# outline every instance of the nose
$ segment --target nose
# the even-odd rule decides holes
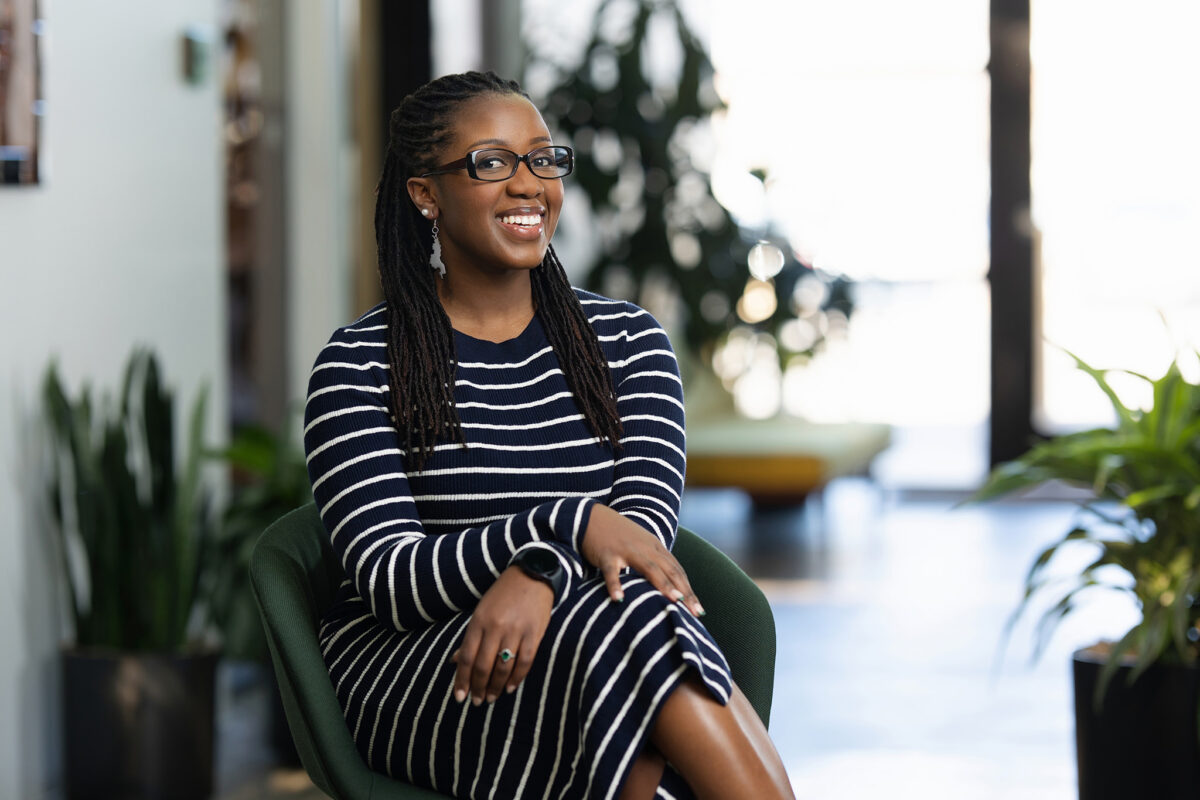
[[[517,165],[516,173],[507,181],[507,188],[510,193],[521,196],[535,196],[543,191],[542,179],[535,175],[530,167],[527,158],[523,157]]]

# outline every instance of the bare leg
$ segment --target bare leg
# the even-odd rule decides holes
[[[735,685],[728,705],[722,706],[693,677],[686,680],[673,692],[661,710],[651,735],[651,743],[681,774],[701,800],[724,800],[728,798],[745,798],[795,800],[782,762],[765,728],[747,699]],[[649,794],[641,794],[636,797],[653,797],[653,788]]]
[[[661,782],[665,766],[665,760],[652,745],[647,744],[643,751],[635,760],[618,800],[652,800],[658,787]]]

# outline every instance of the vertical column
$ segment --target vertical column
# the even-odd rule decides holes
[[[524,60],[524,50],[520,27],[521,19],[521,0],[479,0],[481,18],[483,22],[481,29],[482,69],[493,70],[503,78],[521,80],[521,73]]]
[[[1031,103],[1030,36],[1030,0],[990,0],[991,154],[990,254],[991,316],[991,383],[990,458],[992,465],[1020,456],[1032,442],[1034,307],[1034,266],[1032,234],[1030,164]]]
[[[259,0],[256,7],[256,50],[261,71],[260,101],[264,127],[255,145],[254,166],[260,197],[254,208],[254,249],[250,308],[255,317],[250,323],[252,360],[250,368],[255,396],[254,418],[271,427],[285,424],[288,409],[287,316],[286,298],[287,228],[285,82],[286,65],[283,0]]]

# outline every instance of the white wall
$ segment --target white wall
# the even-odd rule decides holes
[[[55,355],[72,386],[87,378],[100,385],[113,386],[133,343],[153,344],[179,397],[189,404],[202,380],[211,386],[210,434],[220,435],[226,421],[224,247],[219,48],[214,50],[208,79],[198,87],[185,83],[181,75],[180,36],[193,23],[216,31],[218,0],[113,0],[101,3],[42,1],[49,29],[43,76],[48,112],[42,140],[48,161],[41,186],[0,189],[0,800],[42,797],[59,770],[57,664],[60,613],[34,501],[42,486],[29,468],[39,383],[48,360]]]

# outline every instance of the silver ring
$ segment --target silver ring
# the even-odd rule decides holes
[[[512,659],[514,656],[513,652],[509,648],[504,648],[499,652],[498,656],[501,662],[505,663]]]

